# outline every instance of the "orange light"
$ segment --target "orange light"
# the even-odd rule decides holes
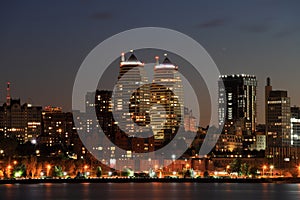
[[[14,161],[13,164],[16,165],[17,163],[17,161]]]
[[[230,165],[227,165],[226,168],[229,169],[230,167]]]
[[[84,169],[87,169],[89,167],[86,165],[85,164]]]
[[[51,169],[51,165],[47,165],[47,169],[50,170]]]
[[[9,166],[6,168],[11,169],[12,168],[11,165],[7,165]]]
[[[266,169],[268,167],[265,165],[264,164],[263,169]]]

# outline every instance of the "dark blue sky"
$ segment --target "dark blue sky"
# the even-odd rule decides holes
[[[262,123],[263,115],[263,97],[265,78],[270,75],[274,88],[287,89],[292,99],[292,104],[300,105],[299,79],[300,69],[300,1],[272,1],[268,0],[254,1],[153,1],[98,1],[82,0],[80,1],[19,1],[1,2],[0,11],[0,101],[5,102],[5,82],[9,80],[12,84],[12,96],[21,98],[23,102],[30,101],[35,104],[61,106],[66,110],[71,110],[71,99],[73,83],[77,71],[85,56],[99,43],[109,37],[122,31],[133,28],[151,26],[170,28],[184,33],[201,43],[212,57],[223,74],[242,73],[256,74],[259,82],[258,95],[258,120]]]

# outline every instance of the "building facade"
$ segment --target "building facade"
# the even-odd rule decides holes
[[[156,64],[154,67],[154,76],[150,90],[151,92],[151,105],[152,105],[150,113],[151,125],[156,145],[159,146],[166,142],[171,140],[177,132],[180,125],[184,125],[184,108],[183,87],[181,78],[178,72],[178,66],[175,66],[168,58],[166,54],[164,60],[160,65],[157,58]]]
[[[33,106],[30,104],[26,103],[22,105],[20,99],[9,99],[10,103],[9,104],[5,103],[0,108],[0,131],[2,131],[6,137],[16,137],[20,144],[26,143],[26,142],[30,141],[34,143],[37,137],[41,134],[42,130],[41,126],[42,116],[41,111],[42,113],[42,107],[38,106]]]
[[[287,91],[283,91],[277,90],[275,91],[273,90],[269,92],[269,94],[267,104],[267,120],[266,124],[267,136],[267,143],[268,147],[275,147],[290,146],[291,144],[291,125],[290,127],[291,120],[290,97],[288,97]]]
[[[219,87],[219,120],[225,119],[224,126],[224,132],[227,133],[234,134],[237,132],[242,132],[243,135],[250,135],[254,134],[256,126],[256,93],[257,81],[255,76],[242,74],[235,75],[224,75],[220,76]],[[224,87],[221,87],[221,84],[224,84]]]

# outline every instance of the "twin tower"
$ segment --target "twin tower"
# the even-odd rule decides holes
[[[156,57],[156,63],[153,67],[154,73],[153,80],[149,81],[144,65],[134,54],[132,50],[127,57],[123,52],[121,56],[120,68],[117,85],[116,83],[113,93],[112,101],[114,105],[113,113],[115,121],[118,123],[119,128],[123,131],[130,137],[145,137],[154,136],[155,146],[159,146],[172,139],[178,130],[179,126],[183,123],[183,112],[184,104],[182,80],[178,71],[178,67],[173,64],[168,58],[166,54],[162,63],[159,63],[159,57]]]

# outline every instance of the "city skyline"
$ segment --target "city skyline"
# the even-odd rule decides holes
[[[82,61],[89,51],[100,42],[112,35],[127,29],[143,26],[159,26],[178,30],[194,38],[205,47],[216,63],[222,74],[235,74],[239,73],[256,74],[258,81],[258,122],[262,124],[264,116],[263,91],[265,77],[272,77],[274,87],[288,90],[291,97],[291,105],[300,105],[300,96],[297,86],[297,74],[300,61],[297,55],[299,51],[299,21],[298,2],[285,3],[278,1],[256,1],[244,3],[236,1],[224,2],[209,2],[205,1],[191,2],[188,10],[178,1],[172,1],[172,9],[167,9],[170,2],[152,2],[147,5],[145,2],[130,2],[122,4],[110,2],[100,3],[85,1],[78,1],[69,6],[70,2],[64,2],[56,5],[45,3],[26,4],[22,2],[18,4],[7,3],[2,6],[1,19],[0,23],[3,28],[1,32],[0,67],[5,73],[1,74],[0,91],[0,99],[5,99],[5,81],[12,81],[12,96],[20,98],[34,104],[62,106],[66,111],[71,111],[71,97],[72,87],[75,75]],[[149,12],[145,14],[140,9],[130,12],[135,5],[147,8]]]

